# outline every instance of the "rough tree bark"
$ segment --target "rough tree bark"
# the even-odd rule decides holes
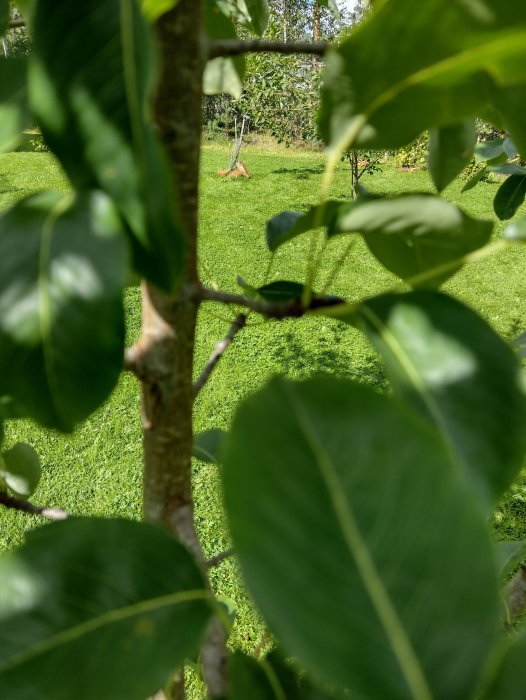
[[[198,222],[198,189],[201,130],[202,78],[205,58],[201,34],[202,0],[180,0],[176,7],[161,18],[156,27],[159,42],[162,68],[154,106],[154,117],[169,157],[174,179],[174,194],[179,204],[180,218],[186,234],[187,243],[182,282],[176,294],[168,296],[151,285],[142,283],[142,331],[140,339],[132,351],[141,381],[144,455],[143,518],[162,524],[177,535],[197,557],[206,576],[206,566],[194,525],[191,474],[194,333],[199,301],[195,291],[198,285],[196,258]],[[204,675],[212,698],[226,695],[224,667],[225,661],[225,641],[220,623],[216,620],[211,626],[202,650]],[[174,682],[171,698],[184,698],[184,679]]]

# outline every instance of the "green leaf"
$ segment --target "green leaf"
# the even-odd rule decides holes
[[[466,192],[475,187],[482,179],[487,172],[487,166],[484,166],[475,172],[467,181],[462,188],[461,193]]]
[[[504,541],[498,542],[495,544],[497,557],[499,578],[503,584],[518,566],[526,560],[526,540],[522,541]]]
[[[329,52],[323,86],[319,124],[321,136],[335,153],[342,153],[353,141],[359,146],[393,150],[409,143],[427,128],[455,123],[478,115],[508,131],[522,153],[526,153],[526,130],[523,117],[526,105],[524,63],[526,59],[526,8],[515,0],[452,2],[446,0],[386,0],[377,4],[375,12],[363,22],[334,50]]]
[[[289,211],[284,211],[270,219],[267,223],[266,230],[266,239],[269,250],[274,251],[284,243],[303,233],[318,227],[323,226],[330,228],[334,222],[337,213],[342,205],[341,201],[328,200],[322,205],[312,206],[305,214]]]
[[[204,581],[189,553],[167,531],[152,525],[122,520],[90,519],[72,519],[31,532],[23,547],[0,558],[0,696],[13,700],[34,697],[62,700],[145,700],[164,686],[170,676],[196,648],[211,613]]]
[[[505,152],[508,157],[512,159],[517,157],[519,155],[516,146],[510,138],[506,138],[504,141],[503,146]]]
[[[524,661],[526,657],[526,634],[523,632],[517,636],[510,639],[504,644],[505,650],[501,658],[492,678],[484,692],[479,696],[481,700],[523,700],[525,680]]]
[[[0,219],[0,395],[11,396],[19,414],[30,416],[45,426],[69,431],[102,403],[116,384],[122,366],[124,335],[122,288],[126,277],[128,256],[119,218],[110,200],[102,193],[87,193],[75,196],[58,192],[48,192],[32,196],[18,203]]]
[[[29,124],[29,116],[27,106],[26,73],[27,69],[27,57],[13,57],[6,60],[0,59],[0,152],[12,150],[18,145],[23,129]]]
[[[181,273],[185,239],[177,220],[174,200],[172,176],[153,127],[147,122],[151,95],[156,79],[153,43],[149,27],[135,0],[89,0],[56,4],[55,0],[38,0],[33,21],[34,50],[31,57],[29,76],[30,104],[39,122],[46,142],[57,155],[74,185],[80,189],[103,189],[113,198],[126,222],[132,243],[133,263],[138,272],[165,290],[173,290]]]
[[[514,242],[526,242],[526,217],[521,217],[506,226],[503,231],[503,235],[504,239]]]
[[[507,220],[513,217],[516,212],[523,203],[526,195],[526,175],[511,175],[499,188],[495,196],[493,205],[496,215],[502,220]]]
[[[474,151],[475,163],[495,160],[507,155],[504,149],[504,143],[505,139],[501,138],[485,141],[476,144]]]
[[[254,659],[240,652],[236,652],[230,656],[228,663],[229,692],[228,700],[273,700],[290,700],[286,694],[272,668],[268,663],[259,663]]]
[[[145,16],[150,22],[155,22],[160,17],[172,9],[177,5],[179,0],[142,0],[142,9]]]
[[[492,165],[488,165],[488,171],[494,173],[505,175],[526,175],[526,168],[514,163],[504,163],[502,164]]]
[[[258,295],[265,300],[272,303],[289,302],[301,299],[304,289],[304,285],[300,283],[290,281],[280,280],[265,285],[257,289]]]
[[[429,152],[429,169],[435,185],[439,192],[452,182],[470,161],[472,156],[477,136],[475,121],[471,118],[462,123],[449,125],[431,130]]]
[[[461,263],[448,265],[488,242],[493,228],[492,222],[470,217],[454,205],[438,197],[426,194],[406,194],[395,197],[361,202],[341,207],[331,233],[356,232],[362,233],[371,252],[387,269],[416,286],[437,286],[450,277],[461,267]],[[426,274],[436,268],[438,273],[431,275]]]
[[[11,491],[21,497],[29,497],[36,489],[40,480],[41,473],[39,456],[30,445],[23,443],[18,443],[8,450],[0,454],[0,479],[3,479]]]
[[[0,0],[0,36],[3,35],[8,26],[8,24],[10,17],[10,0]]]
[[[473,693],[480,671],[495,638],[499,608],[494,557],[483,516],[466,484],[453,468],[444,445],[427,425],[391,398],[346,381],[322,378],[297,384],[277,378],[240,406],[225,448],[223,485],[232,538],[248,588],[277,638],[294,658],[308,670],[359,696],[399,700],[464,700]],[[458,538],[462,532],[462,547],[451,546]],[[468,570],[472,585],[465,585]]]
[[[240,13],[243,18],[245,23],[249,30],[259,36],[263,35],[267,27],[269,18],[269,10],[267,0],[235,0]]]
[[[467,476],[486,506],[491,507],[514,480],[522,465],[526,448],[526,438],[523,426],[526,415],[526,399],[521,381],[519,364],[510,347],[475,313],[459,302],[443,294],[430,291],[420,291],[401,295],[390,294],[379,296],[360,305],[355,313],[345,319],[365,332],[382,357],[395,394],[406,401],[439,431],[452,459]]]
[[[333,15],[336,19],[339,19],[341,15],[336,0],[317,0],[317,2],[320,6],[328,9]]]
[[[245,60],[243,55],[232,57],[219,57],[208,61],[204,72],[203,83],[204,93],[210,95],[224,93],[232,95],[236,100],[241,96],[245,71]],[[223,13],[213,0],[207,0],[205,7],[205,33],[211,39],[237,39],[237,34],[232,20]]]
[[[219,456],[226,436],[226,431],[217,428],[213,428],[194,435],[192,453],[194,457],[206,463],[220,464],[220,460]]]
[[[526,332],[524,332],[512,341],[512,347],[519,357],[523,358],[526,357]]]

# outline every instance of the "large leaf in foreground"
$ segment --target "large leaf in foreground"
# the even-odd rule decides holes
[[[430,136],[429,155],[428,163],[430,172],[437,190],[441,191],[456,178],[471,159],[476,142],[477,136],[475,122],[472,118],[461,123],[450,125],[431,130]]]
[[[526,657],[526,635],[523,631],[520,635],[507,641],[507,648],[494,671],[494,675],[488,686],[480,696],[480,700],[523,700],[526,681],[526,671],[524,661]]]
[[[371,252],[387,269],[416,286],[436,286],[445,281],[462,266],[461,257],[484,245],[489,240],[493,227],[492,222],[471,217],[454,205],[438,197],[425,194],[410,194],[399,196],[360,200],[340,207],[328,236],[344,232],[358,232],[362,234]]]
[[[388,0],[377,4],[378,9],[328,56],[322,96],[320,119],[321,137],[340,153],[357,134],[359,143],[378,148],[396,148],[407,144],[427,128],[454,124],[465,118],[481,116],[509,130],[520,151],[526,154],[526,130],[523,117],[525,109],[526,7],[515,0],[478,0],[471,2],[452,2],[445,0]]]
[[[494,199],[494,210],[500,220],[506,220],[511,219],[519,208],[523,203],[526,196],[526,174],[512,174],[499,188]]]
[[[26,79],[27,61],[25,57],[17,57],[6,60],[0,59],[0,152],[14,149],[20,140],[22,130],[28,122]]]
[[[471,694],[494,637],[498,612],[498,600],[494,560],[483,514],[434,431],[392,399],[345,381],[326,378],[296,384],[277,378],[241,406],[229,434],[224,455],[223,485],[232,538],[250,592],[284,648],[309,670],[364,696],[394,700],[463,700]],[[466,572],[470,572],[470,585],[466,585]]]
[[[134,0],[84,0],[80,2],[57,3],[53,0],[39,0],[33,20],[33,37],[34,45],[29,74],[30,103],[39,122],[46,142],[59,158],[67,173],[78,189],[95,188],[104,190],[114,199],[129,228],[136,270],[168,291],[176,284],[182,265],[184,238],[176,219],[172,179],[165,157],[153,129],[148,123],[150,94],[155,82],[153,46],[149,28]]]
[[[17,443],[8,450],[0,454],[0,481],[3,480],[10,489],[17,495],[26,498],[30,496],[37,488],[40,478],[41,472],[39,456],[31,446],[25,443]]]
[[[522,464],[526,447],[525,423],[526,403],[518,362],[509,346],[474,312],[459,302],[441,293],[421,291],[402,295],[388,294],[366,301],[347,319],[365,332],[382,356],[395,393],[406,400],[439,430],[451,456],[467,474],[486,504],[492,506],[514,479]]]
[[[70,430],[104,401],[116,383],[122,365],[124,337],[122,299],[122,289],[126,276],[128,258],[126,240],[122,234],[120,220],[109,199],[102,192],[76,196],[55,191],[31,196],[17,204],[0,219],[0,394],[12,397],[16,410],[23,415],[28,415],[48,427]]]
[[[144,700],[165,685],[170,675],[195,649],[211,612],[203,579],[189,553],[167,532],[152,525],[121,520],[73,519],[31,532],[22,548],[0,558],[0,696],[12,700],[48,699],[59,700]]]
[[[203,92],[210,95],[224,93],[232,95],[236,99],[240,97],[242,92],[245,69],[245,60],[244,55],[230,57],[218,57],[208,61],[206,65],[203,77]],[[232,40],[237,38],[235,27],[231,19],[225,15],[213,0],[206,0],[205,9],[205,33],[209,39],[227,39]]]

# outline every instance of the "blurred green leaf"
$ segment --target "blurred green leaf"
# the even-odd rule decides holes
[[[507,155],[504,149],[504,139],[502,138],[495,139],[484,141],[477,143],[474,149],[474,156],[477,163],[495,160]]]
[[[156,81],[155,54],[150,29],[135,0],[88,0],[58,4],[53,0],[38,0],[33,21],[33,44],[29,73],[30,105],[40,124],[46,142],[57,155],[74,185],[80,189],[103,189],[114,200],[126,222],[132,244],[133,260],[136,270],[163,289],[170,291],[175,287],[181,271],[185,240],[177,221],[171,173],[155,131],[148,122],[151,96]]]
[[[462,123],[449,125],[431,130],[429,152],[429,169],[435,185],[439,192],[452,182],[470,161],[472,156],[477,136],[475,121],[471,118]]]
[[[467,181],[462,188],[461,193],[467,192],[476,186],[482,179],[487,173],[487,166],[483,166],[472,175]]]
[[[227,433],[223,429],[213,428],[194,435],[192,453],[194,457],[206,463],[220,464],[220,460],[219,455]]]
[[[0,0],[0,36],[3,35],[8,26],[8,24],[10,17],[10,0]]]
[[[29,123],[29,115],[27,105],[27,92],[26,83],[27,57],[13,57],[5,60],[0,58],[0,152],[12,150],[18,145],[23,130]]]
[[[165,530],[153,525],[131,521],[83,518],[71,519],[31,532],[22,548],[0,557],[0,696],[12,700],[34,697],[62,700],[142,700],[153,695],[165,685],[170,676],[197,647],[212,612],[204,581],[190,554]]]
[[[506,226],[503,231],[503,235],[504,239],[515,242],[522,242],[526,241],[526,217],[521,217]]]
[[[122,288],[126,277],[128,252],[119,217],[110,200],[102,192],[77,195],[49,192],[35,195],[19,202],[0,219],[0,394],[10,396],[19,414],[30,416],[45,426],[68,431],[85,418],[105,400],[117,381],[123,362],[124,326],[122,302]]]
[[[518,635],[510,638],[503,643],[504,649],[500,658],[493,668],[493,677],[483,692],[478,697],[482,700],[523,700],[525,683],[525,667],[524,660],[526,656],[526,635],[524,631]]]
[[[231,57],[220,57],[209,60],[204,71],[203,84],[204,93],[210,95],[224,93],[232,95],[236,100],[242,93],[245,70],[245,62],[244,55]],[[205,9],[205,33],[211,39],[236,39],[237,35],[234,25],[231,19],[225,15],[213,0],[206,0]]]
[[[267,0],[236,0],[237,5],[242,16],[246,18],[245,22],[250,31],[259,36],[263,35],[267,27],[269,19],[269,10]]]
[[[334,17],[338,19],[341,15],[336,0],[316,0],[320,6],[324,7],[330,10]]]
[[[526,561],[526,540],[521,541],[502,541],[495,543],[498,567],[498,572],[501,582],[505,582],[506,580],[520,564]]]
[[[465,118],[479,116],[509,131],[520,152],[526,155],[526,129],[524,123],[526,100],[524,64],[526,57],[526,7],[515,0],[452,2],[445,0],[387,0],[376,4],[375,9],[336,49],[329,52],[323,86],[319,123],[321,136],[335,152],[342,152],[356,136],[356,145],[385,149],[398,148],[410,142],[426,129],[456,123]]]
[[[487,243],[493,229],[493,222],[472,218],[454,205],[438,197],[426,194],[405,194],[395,197],[381,198],[342,206],[339,211],[332,228],[332,234],[347,232],[358,232],[363,234],[366,243],[372,253],[387,269],[416,286],[437,286],[454,274],[462,265],[447,267],[450,263]],[[446,269],[426,278],[426,273],[445,265]]]
[[[247,586],[277,639],[308,670],[357,695],[394,700],[464,700],[474,692],[482,667],[497,633],[499,606],[493,550],[483,514],[465,481],[459,478],[447,450],[435,432],[397,401],[352,383],[331,378],[314,379],[300,384],[277,378],[240,406],[228,438],[224,458],[223,484],[230,529]],[[462,547],[451,546],[458,538],[462,532]]]
[[[513,350],[517,353],[520,358],[526,357],[526,331],[513,340],[512,345]]]
[[[493,507],[501,494],[511,485],[522,465],[526,448],[524,425],[526,414],[526,398],[521,380],[519,364],[510,347],[472,310],[448,296],[433,291],[420,291],[401,295],[386,294],[364,302],[347,320],[365,332],[382,357],[395,394],[404,399],[439,431],[452,459],[468,477],[474,489],[488,509]]]
[[[142,0],[142,9],[146,17],[150,22],[154,22],[165,13],[172,9],[177,5],[179,0]]]
[[[516,146],[510,138],[506,138],[504,141],[503,146],[505,152],[508,157],[512,159],[518,157],[518,152]]]
[[[8,487],[12,491],[18,496],[25,498],[29,497],[36,489],[40,480],[41,470],[39,457],[35,450],[29,445],[24,443],[18,443],[8,450],[0,454],[0,478],[4,480]]]
[[[499,188],[495,196],[493,205],[495,212],[499,219],[503,220],[507,220],[513,217],[516,212],[523,203],[526,195],[526,175],[510,175]]]

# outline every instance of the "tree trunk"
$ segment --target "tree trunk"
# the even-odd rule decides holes
[[[186,253],[181,284],[175,296],[168,296],[147,283],[143,283],[142,333],[137,348],[141,356],[143,442],[144,448],[143,514],[145,519],[162,524],[175,534],[194,553],[206,576],[204,559],[195,529],[191,474],[192,434],[192,377],[195,330],[198,306],[195,291],[198,282],[196,258],[198,223],[198,193],[204,53],[201,40],[202,0],[179,0],[177,6],[161,18],[156,25],[162,64],[161,74],[154,106],[154,116],[169,158],[174,178],[174,197],[179,203],[180,218],[186,234]],[[226,695],[224,675],[225,654],[224,637],[219,622],[214,621],[202,652],[204,671],[211,698]],[[185,697],[181,682],[175,682],[172,697]]]

